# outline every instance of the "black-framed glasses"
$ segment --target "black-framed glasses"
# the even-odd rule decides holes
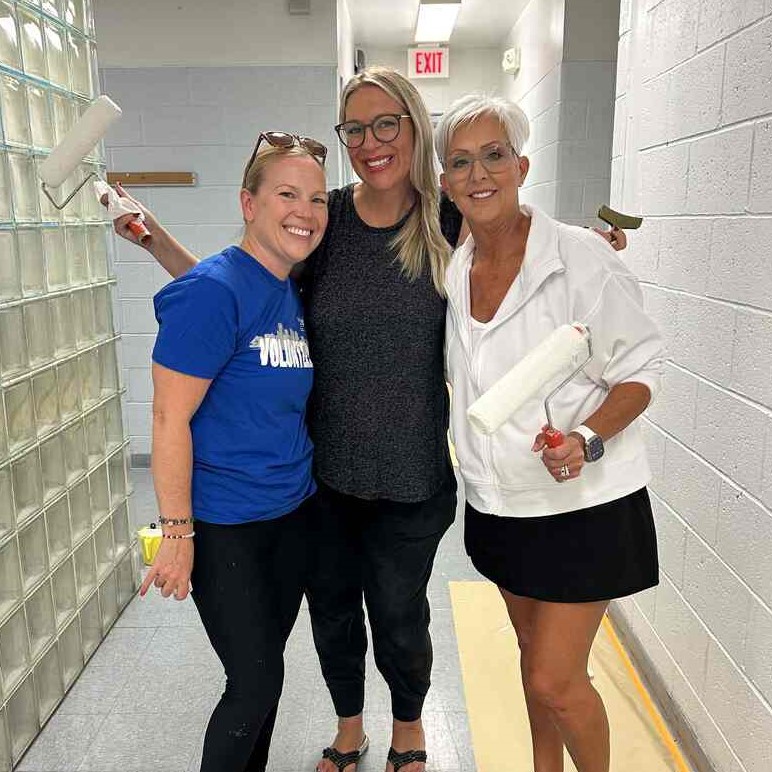
[[[497,174],[507,169],[513,158],[519,158],[512,145],[502,143],[489,146],[477,154],[463,153],[457,153],[445,161],[445,174],[456,179],[462,179],[470,176],[475,161],[479,161],[486,171],[492,174]]]
[[[358,148],[364,143],[367,129],[370,129],[375,139],[383,143],[391,142],[397,138],[400,132],[402,119],[411,119],[410,114],[382,114],[377,116],[369,123],[365,123],[355,120],[347,121],[337,125],[334,128],[341,142],[348,148]]]
[[[247,177],[258,152],[261,143],[265,141],[272,146],[283,149],[288,149],[294,146],[299,146],[306,150],[318,160],[324,166],[328,150],[324,144],[315,139],[281,131],[269,131],[260,133],[254,149],[245,168],[242,187],[246,187]]]

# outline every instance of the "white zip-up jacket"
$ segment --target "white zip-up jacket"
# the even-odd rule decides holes
[[[469,273],[475,246],[471,236],[454,254],[445,277],[448,302],[446,337],[446,369],[452,390],[451,431],[468,502],[479,511],[502,516],[529,517],[556,514],[612,501],[646,486],[651,472],[636,420],[605,444],[605,455],[598,461],[585,464],[578,478],[557,484],[531,446],[546,419],[543,400],[556,383],[520,408],[497,432],[488,436],[473,427],[465,416],[469,406],[558,326],[576,321],[588,325],[592,333],[593,357],[576,378],[560,391],[551,404],[555,426],[566,434],[584,422],[598,408],[614,385],[624,382],[641,382],[656,396],[663,368],[663,344],[657,327],[643,309],[639,283],[606,242],[588,230],[559,223],[535,207],[521,207],[532,219],[522,267],[492,320],[472,339],[469,287]]]

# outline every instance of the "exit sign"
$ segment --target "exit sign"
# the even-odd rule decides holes
[[[449,47],[428,47],[426,48],[408,48],[408,77],[412,79],[423,78],[449,78]]]

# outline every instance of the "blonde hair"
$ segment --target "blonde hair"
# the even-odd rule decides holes
[[[522,109],[514,103],[500,97],[477,94],[470,94],[462,97],[454,101],[442,117],[435,131],[435,146],[441,162],[444,166],[447,150],[454,132],[463,124],[473,121],[483,116],[492,116],[497,118],[505,132],[515,153],[520,156],[529,137],[530,131],[528,119]]]
[[[410,174],[410,181],[417,195],[417,203],[392,243],[392,248],[396,251],[404,273],[410,280],[416,280],[428,265],[434,286],[440,295],[444,297],[444,277],[450,254],[450,247],[441,232],[439,218],[439,199],[440,195],[435,161],[431,123],[427,109],[415,87],[401,74],[390,68],[377,66],[367,68],[350,79],[342,92],[340,106],[340,122],[344,122],[347,102],[350,96],[358,89],[366,85],[377,86],[393,99],[403,105],[405,112],[411,116],[414,133],[414,143]]]
[[[285,157],[309,157],[316,161],[324,173],[324,167],[316,156],[300,145],[294,145],[288,148],[278,147],[266,143],[259,148],[254,158],[250,156],[245,167],[242,180],[242,188],[255,195],[262,181],[266,168],[273,162]]]

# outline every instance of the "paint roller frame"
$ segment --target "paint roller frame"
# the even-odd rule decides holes
[[[49,191],[45,182],[41,182],[41,188],[44,194],[56,209],[60,211],[64,209],[69,203],[83,188],[90,180],[98,178],[97,172],[90,172],[74,189],[65,199],[61,204],[55,200]]]
[[[545,397],[544,405],[547,421],[547,428],[544,433],[548,447],[552,448],[557,447],[562,444],[565,438],[562,432],[554,428],[550,403],[553,398],[570,382],[574,379],[579,372],[589,363],[593,356],[592,334],[590,327],[586,325],[582,325],[588,351],[588,355],[584,361],[567,377]]]

